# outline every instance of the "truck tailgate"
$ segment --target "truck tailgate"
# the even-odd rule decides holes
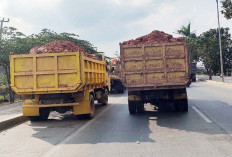
[[[176,88],[176,86],[185,86],[188,81],[188,54],[185,41],[180,43],[154,44],[138,45],[131,46],[129,45],[121,45],[121,52],[122,78],[123,82],[127,87],[136,88],[152,89],[161,88]]]
[[[80,83],[80,64],[79,60],[80,60],[79,52],[68,52],[64,53],[60,53],[40,54],[10,55],[11,86],[14,91],[19,94],[30,94],[49,93],[64,92],[73,91],[79,87]]]

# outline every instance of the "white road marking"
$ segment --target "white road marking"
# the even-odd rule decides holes
[[[49,157],[59,149],[60,149],[61,145],[65,144],[76,136],[81,132],[95,121],[100,117],[114,105],[111,104],[110,106],[105,109],[99,114],[91,120],[89,121],[85,124],[75,131],[73,132],[69,135],[62,141],[55,146],[49,150],[44,154],[43,153],[42,157]]]
[[[212,121],[204,114],[200,111],[194,106],[191,107],[204,119],[207,123],[212,123]]]

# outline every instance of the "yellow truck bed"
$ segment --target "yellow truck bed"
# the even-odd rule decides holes
[[[11,55],[10,59],[11,87],[16,93],[21,95],[26,94],[38,94],[61,93],[71,93],[76,92],[81,90],[98,88],[102,87],[106,85],[106,70],[105,68],[106,64],[105,60],[101,61],[92,59],[87,57],[81,52],[67,52],[63,53],[36,54]]]
[[[122,70],[121,75],[124,85],[132,90],[140,89],[145,90],[163,89],[180,88],[185,88],[188,81],[188,54],[186,44],[186,42],[182,42],[178,43],[172,43],[152,44],[128,45],[120,45],[121,51],[120,50],[121,56],[121,66]]]

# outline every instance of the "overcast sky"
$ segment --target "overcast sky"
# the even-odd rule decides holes
[[[173,35],[178,36],[173,33],[183,25],[187,25],[190,20],[192,25],[191,27],[192,31],[196,31],[198,35],[207,30],[217,27],[216,0],[0,0],[0,17],[6,17],[10,18],[10,23],[4,23],[4,26],[13,26],[17,28],[22,32],[27,35],[40,32],[40,29],[47,28],[60,33],[65,32],[75,33],[78,34],[80,39],[84,39],[89,41],[101,51],[105,52],[109,56],[114,56],[114,52],[119,51],[119,42],[125,41],[131,39],[147,34],[154,30],[160,30]],[[223,27],[228,27],[232,30],[232,20],[227,20],[220,14],[222,28]]]

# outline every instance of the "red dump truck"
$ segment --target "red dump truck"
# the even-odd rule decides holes
[[[188,111],[188,103],[187,96],[186,87],[189,81],[189,70],[188,59],[187,44],[185,39],[181,38],[174,38],[170,35],[158,31],[154,31],[146,36],[138,38],[135,40],[130,40],[126,42],[120,43],[121,67],[121,73],[122,81],[128,90],[128,102],[129,112],[132,114],[143,112],[145,103],[150,103],[159,107],[161,105],[165,104],[165,102],[173,103],[175,110],[180,111]]]

